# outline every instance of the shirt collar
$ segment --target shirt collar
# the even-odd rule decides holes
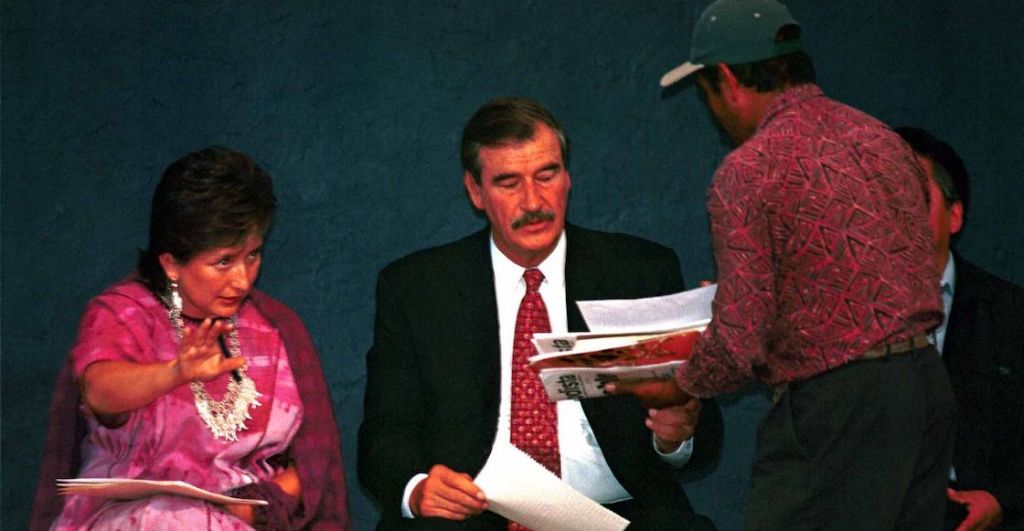
[[[955,291],[955,261],[951,251],[950,250],[940,282],[940,286],[946,285],[950,285],[950,295]]]
[[[490,239],[491,258],[496,287],[501,292],[516,287],[519,283],[523,282],[522,278],[525,268],[515,263],[500,251],[493,240],[493,233]],[[556,286],[564,285],[564,275],[566,251],[566,236],[563,230],[551,254],[540,264],[536,268],[541,270],[544,276],[544,283]]]
[[[762,118],[758,126],[758,131],[762,128],[777,114],[787,108],[810,98],[824,96],[822,89],[815,84],[811,83],[806,83],[793,86],[784,90],[776,96]]]

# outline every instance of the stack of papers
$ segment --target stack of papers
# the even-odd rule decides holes
[[[161,494],[169,494],[190,497],[220,504],[263,505],[269,504],[264,500],[236,498],[208,491],[182,481],[165,481],[113,478],[78,478],[74,479],[57,479],[58,492],[63,495],[68,495],[72,494],[117,499],[136,499]]]

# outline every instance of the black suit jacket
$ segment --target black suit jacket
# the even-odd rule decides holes
[[[954,296],[946,332],[943,355],[958,402],[958,430],[954,458],[957,490],[984,490],[993,494],[1003,507],[1005,526],[1024,525],[1024,407],[1024,289],[994,276],[955,255],[956,276]]]
[[[438,463],[474,476],[487,460],[495,438],[500,397],[500,354],[497,313],[490,254],[489,228],[456,242],[411,254],[383,268],[378,281],[374,343],[367,356],[367,382],[363,421],[359,435],[359,473],[361,482],[377,502],[382,515],[381,528],[451,527],[501,530],[507,523],[490,511],[459,524],[433,519],[404,520],[400,513],[403,491],[410,478]],[[582,332],[586,326],[574,302],[578,300],[653,296],[679,291],[684,287],[676,254],[662,246],[630,236],[596,232],[567,225],[566,285],[568,329]],[[650,431],[644,426],[645,409],[631,396],[585,400],[582,405],[613,474],[652,518],[680,522],[692,515],[692,509],[673,472],[653,451]],[[716,404],[705,401],[689,468],[712,462],[721,444],[722,416]]]

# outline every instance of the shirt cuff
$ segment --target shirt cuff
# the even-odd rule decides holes
[[[421,473],[412,477],[404,489],[401,509],[403,517],[411,519],[416,518],[411,509],[410,504],[410,499],[413,489],[422,481],[426,479],[429,475]]]
[[[661,458],[665,462],[677,468],[681,468],[687,464],[691,457],[693,452],[693,437],[682,442],[678,448],[674,452],[666,453],[661,451],[653,434],[652,435],[652,445],[654,450]]]

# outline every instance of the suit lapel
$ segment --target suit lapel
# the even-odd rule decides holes
[[[976,322],[985,303],[986,286],[980,283],[973,270],[973,266],[954,255],[956,262],[956,283],[951,311],[947,324],[943,354],[944,362],[950,370],[951,379],[956,380],[967,371],[969,366],[980,362],[979,356],[984,356],[982,352],[972,352],[972,339],[976,334],[977,326]]]
[[[473,350],[478,354],[477,364],[481,377],[475,380],[478,384],[477,394],[484,414],[496,418],[500,401],[500,353],[499,328],[493,271],[490,253],[490,226],[473,236],[470,242],[471,246],[463,262],[465,266],[457,283],[461,307],[466,308],[465,332],[474,344]]]
[[[600,274],[599,264],[602,241],[597,238],[591,238],[587,231],[567,224],[566,229],[567,244],[565,273],[566,281],[566,305],[568,329],[572,332],[589,331],[575,301],[607,298],[609,292],[604,285],[606,275]],[[606,443],[617,440],[621,435],[622,429],[617,420],[634,418],[628,411],[638,410],[633,397],[609,397],[581,401],[582,407],[598,440]],[[605,430],[609,426],[615,426],[611,432]]]
[[[601,288],[599,275],[595,274],[593,259],[585,254],[586,250],[593,251],[594,242],[587,241],[587,234],[580,228],[566,224],[566,237],[567,241],[565,270],[567,323],[569,332],[581,332],[588,329],[575,301],[600,298]]]

